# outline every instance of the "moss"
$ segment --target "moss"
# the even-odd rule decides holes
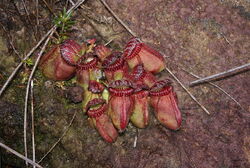
[[[15,63],[14,56],[9,55],[8,51],[7,42],[1,35],[0,37],[0,74],[4,76],[7,74],[11,72],[12,68]],[[1,73],[4,72],[4,74]]]

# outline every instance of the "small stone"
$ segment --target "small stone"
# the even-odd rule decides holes
[[[83,97],[82,99],[83,90],[82,87],[78,86],[73,86],[75,87],[69,87],[66,92],[66,98],[70,100],[70,101],[74,103],[78,103],[82,101]]]

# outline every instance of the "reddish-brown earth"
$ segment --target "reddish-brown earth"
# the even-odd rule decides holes
[[[113,145],[104,142],[93,128],[88,125],[87,117],[81,112],[80,105],[71,104],[80,99],[77,88],[73,89],[71,93],[60,88],[60,84],[44,79],[38,71],[36,76],[37,84],[34,89],[35,95],[36,131],[37,161],[43,156],[62,134],[76,111],[76,117],[71,127],[65,136],[56,147],[41,163],[44,167],[77,167],[156,168],[250,168],[250,71],[246,72],[213,82],[221,87],[239,102],[242,108],[218,89],[208,84],[188,88],[209,111],[212,115],[207,115],[187,94],[175,81],[175,87],[179,100],[179,106],[183,116],[182,128],[174,133],[158,123],[151,112],[150,125],[145,129],[138,130],[137,146],[133,147],[137,131],[131,124]],[[146,43],[150,45],[165,55],[167,64],[173,72],[186,86],[195,79],[188,72],[204,77],[250,62],[250,4],[249,0],[236,1],[232,0],[221,1],[211,0],[204,1],[200,0],[152,0],[148,1],[138,0],[106,0],[115,13]],[[124,28],[120,26],[99,1],[87,1],[83,7],[74,14],[74,18],[77,22],[70,36],[74,39],[81,41],[95,37],[100,44],[114,39],[110,46],[118,50],[123,48],[126,42],[131,36]],[[15,80],[0,101],[0,140],[23,154],[22,139],[22,127],[24,96],[25,89],[24,84],[19,83],[23,75],[18,75]],[[21,12],[20,16],[26,16],[22,6],[16,1],[16,9],[11,2],[0,2],[1,15],[1,23],[9,33],[15,34],[17,38],[13,37],[14,44],[20,52],[27,52],[35,43],[35,39],[28,41],[26,45],[22,45],[25,38],[29,32],[27,20],[21,20],[17,11]],[[2,85],[19,60],[11,49],[10,40],[5,31],[1,28],[0,47],[0,55],[3,56],[0,65],[0,85]],[[40,12],[40,22],[39,31],[43,35],[53,23],[46,8],[41,4],[43,8]],[[3,165],[14,165],[18,167],[23,167],[25,163],[1,148],[0,153]],[[62,1],[58,6],[54,5],[52,10],[57,13],[64,5]],[[34,3],[29,6],[31,21],[36,21],[33,17]],[[160,76],[169,76],[168,72],[163,72]],[[29,148],[29,157],[32,158],[30,146]]]

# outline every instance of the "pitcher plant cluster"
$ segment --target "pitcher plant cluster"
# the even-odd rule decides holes
[[[40,68],[45,76],[53,80],[67,80],[76,75],[77,84],[83,88],[83,95],[82,108],[83,112],[87,114],[91,125],[94,126],[104,140],[111,143],[116,141],[118,134],[124,132],[129,122],[139,128],[146,128],[149,123],[149,115],[152,108],[155,116],[160,123],[171,130],[177,130],[180,128],[182,119],[178,104],[177,96],[175,92],[170,79],[159,80],[155,75],[165,69],[166,65],[163,56],[158,52],[146,44],[141,42],[138,38],[131,38],[124,48],[123,52],[115,51],[103,45],[97,45],[95,39],[92,39],[80,44],[73,40],[66,40],[62,43],[55,46],[42,57],[40,64]]]

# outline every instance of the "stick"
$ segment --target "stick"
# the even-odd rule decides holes
[[[165,69],[170,73],[170,74],[180,85],[188,94],[203,110],[209,115],[210,115],[210,112],[200,103],[199,102],[192,94],[184,85],[172,72],[171,70],[166,67]]]
[[[136,133],[133,145],[133,148],[136,148],[137,144],[138,136],[138,129],[136,127]]]
[[[57,26],[53,26],[41,39],[30,51],[26,56],[19,64],[12,73],[7,80],[3,86],[0,91],[0,97],[5,90],[8,85],[12,80],[15,75],[22,66],[26,59],[28,59],[33,53],[40,45],[49,35],[56,27]]]
[[[22,0],[23,5],[27,16],[30,23],[31,24],[32,24],[31,20],[29,16],[29,12],[28,11],[25,3],[24,0]]]
[[[73,5],[75,5],[75,3],[71,0],[68,1]]]
[[[36,45],[36,46],[33,47],[23,60],[19,64],[12,73],[7,80],[3,86],[0,91],[0,97],[8,85],[12,80],[15,75],[21,67],[26,59],[28,59],[33,53],[41,44],[49,35],[53,30],[54,32],[56,28],[57,28],[55,24],[41,39]],[[68,14],[81,5],[85,0],[79,0],[78,2],[67,11],[67,15]]]
[[[250,70],[250,63],[246,64],[245,64],[232,69],[230,69],[226,71],[216,74],[203,78],[196,80],[190,83],[190,86],[192,86],[203,83],[211,81],[217,80],[231,76],[235,74],[249,70]]]
[[[44,159],[56,146],[63,138],[64,137],[71,126],[76,116],[77,111],[76,110],[69,124],[65,130],[64,131],[60,138],[53,144],[55,145],[52,145],[52,146],[48,151],[38,162],[39,163],[41,163]]]
[[[26,90],[25,102],[24,117],[24,139],[25,155],[27,158],[27,112],[28,102],[30,86],[31,81],[38,65],[41,57],[51,37],[55,31],[56,30],[56,26],[54,26],[51,32],[49,37],[47,39],[38,55],[38,57],[32,70],[31,74],[30,74]],[[83,3],[86,0],[80,0],[70,8],[67,12],[68,15],[71,12]],[[32,123],[32,137],[33,155],[33,160],[35,160],[35,155],[34,132],[34,126]],[[54,145],[54,146],[47,154],[54,148],[59,141]],[[72,124],[74,117],[75,119],[75,114],[74,116],[69,126]],[[45,155],[40,161],[47,156]],[[64,133],[62,137],[65,135]],[[66,133],[66,132],[67,131],[63,132]],[[32,119],[33,122],[33,117]],[[31,115],[33,116],[33,114]]]
[[[123,22],[115,13],[109,6],[105,1],[106,0],[100,0],[101,2],[106,8],[113,16],[128,32],[134,37],[137,37],[137,35]]]
[[[45,0],[42,0],[43,2],[49,10],[53,15],[55,18],[56,15],[55,14],[48,4]]]
[[[35,33],[34,26],[33,28],[32,22],[30,18],[29,13],[28,11],[25,3],[24,0],[22,0],[22,1],[25,11],[26,14],[30,25],[31,25],[34,32],[34,36],[36,39]]]
[[[34,100],[33,85],[34,87],[33,83],[34,84],[33,80],[31,80],[31,112],[32,128],[32,157],[34,163],[35,161],[35,157],[36,159],[35,154],[35,135],[34,120]],[[33,168],[36,168],[36,166],[33,166]]]
[[[35,0],[36,12],[36,34],[38,34],[38,30],[39,20],[38,16],[39,14],[39,10],[38,6],[39,6],[38,0]]]
[[[241,104],[234,98],[232,96],[219,86],[211,82],[208,82],[209,84],[215,87],[225,94],[226,95],[236,103],[243,111],[247,112],[247,110],[243,108]],[[188,70],[186,70],[182,68],[181,69],[194,77],[199,79],[202,77],[199,77],[199,76],[187,71]]]
[[[24,143],[25,153],[25,157],[27,157],[27,117],[28,105],[28,101],[30,88],[30,84],[37,67],[41,57],[49,41],[51,36],[52,36],[54,32],[53,30],[50,34],[50,35],[45,42],[41,50],[38,55],[38,57],[34,65],[28,80],[28,84],[27,84],[25,100],[24,115]],[[57,28],[53,29],[56,30],[56,29]],[[27,165],[27,162],[26,163]]]
[[[84,0],[80,0],[74,4],[67,12],[67,14],[68,14],[73,11],[73,10],[77,8],[84,2],[86,1]]]
[[[34,166],[39,167],[37,168],[42,168],[42,166],[37,163],[34,162],[28,158],[19,153],[6,145],[0,142],[0,146],[13,154],[24,160]]]
[[[13,39],[11,35],[10,36],[8,32],[2,23],[0,23],[0,25],[1,25],[3,29],[6,33],[9,39],[9,42],[13,50],[17,56],[21,59],[22,59],[19,53],[16,49],[13,43]]]
[[[28,108],[27,110],[28,105],[28,101],[30,88],[30,84],[37,67],[39,63],[41,57],[51,37],[55,31],[57,27],[55,26],[54,26],[49,36],[45,42],[40,52],[39,51],[38,57],[34,65],[28,80],[28,84],[27,84],[25,100],[24,115],[24,141],[25,155],[27,158],[27,114]],[[68,14],[78,7],[79,5],[85,1],[86,0],[79,0],[78,2],[67,11],[67,15]],[[27,162],[26,163],[27,165]]]
[[[28,101],[30,88],[30,84],[37,67],[39,63],[41,57],[51,37],[55,31],[57,27],[55,26],[54,26],[49,36],[45,42],[40,52],[39,51],[38,57],[34,65],[28,80],[28,84],[27,84],[25,100],[24,115],[24,141],[25,155],[27,158],[27,114],[28,108],[27,110],[28,105]],[[79,0],[78,2],[67,11],[67,15],[68,14],[78,7],[79,5],[85,1],[86,0]],[[27,162],[26,163],[27,165]]]

